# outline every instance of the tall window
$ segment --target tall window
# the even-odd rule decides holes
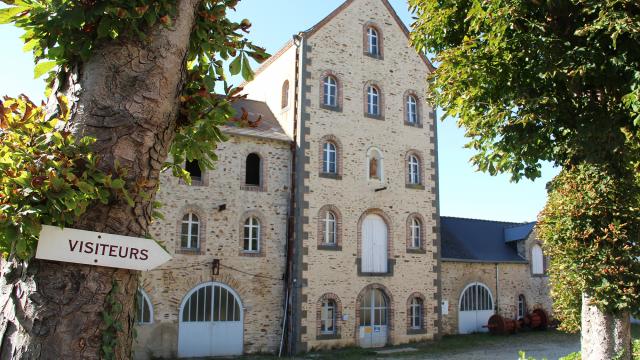
[[[282,86],[282,93],[281,106],[282,108],[286,108],[288,106],[289,96],[289,81],[287,80],[285,80]]]
[[[323,104],[327,106],[333,107],[337,107],[337,94],[338,88],[336,79],[332,76],[325,76],[323,83],[324,90],[323,88]]]
[[[336,302],[332,299],[327,299],[322,302],[321,315],[321,334],[336,334]]]
[[[422,322],[423,314],[423,300],[417,297],[413,297],[411,301],[410,306],[410,325],[411,329],[422,329],[423,325],[423,320]]]
[[[255,153],[252,153],[247,156],[246,161],[246,171],[245,184],[253,186],[261,186],[261,160],[259,155]]]
[[[417,124],[418,122],[417,100],[416,100],[415,96],[411,95],[410,94],[407,98],[406,107],[407,107],[406,111],[407,117],[406,121],[411,124]]]
[[[521,294],[521,295],[518,296],[518,311],[517,318],[520,319],[524,318],[526,314],[526,305],[525,296]]]
[[[380,55],[379,36],[378,32],[373,28],[369,27],[367,30],[368,50],[368,54],[376,56]]]
[[[327,211],[325,215],[324,224],[324,243],[328,245],[336,245],[336,216],[332,211]]]
[[[185,168],[185,169],[190,175],[192,181],[198,182],[202,180],[202,172],[198,161],[196,160],[192,160],[194,161],[186,161]]]
[[[419,184],[421,183],[420,174],[420,164],[418,158],[414,155],[410,155],[409,158],[408,165],[409,179],[409,183],[414,185]]]
[[[191,213],[184,215],[181,227],[181,247],[184,249],[199,249],[199,218],[195,214]]]
[[[544,265],[543,252],[541,247],[537,243],[532,247],[531,254],[531,258],[532,274],[536,275],[540,275],[544,274]]]
[[[250,217],[245,221],[244,228],[244,245],[243,250],[249,252],[259,252],[260,238],[260,223],[258,219],[254,217]]]
[[[411,247],[417,249],[421,248],[421,224],[420,220],[414,217],[411,221],[410,229],[411,233]]]
[[[335,144],[330,142],[326,142],[323,147],[323,172],[331,174],[337,174],[337,150]]]
[[[152,310],[151,303],[148,297],[142,290],[138,289],[137,294],[137,308],[136,319],[139,324],[147,324],[152,323]]]
[[[380,110],[379,106],[380,98],[379,90],[373,86],[369,86],[367,90],[367,114],[377,116],[380,114]]]

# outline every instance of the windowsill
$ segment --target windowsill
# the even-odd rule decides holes
[[[191,184],[187,184],[183,179],[179,179],[179,184],[189,186],[198,187],[202,187],[206,185],[202,179],[196,179],[192,178],[191,180]]]
[[[200,249],[193,249],[182,248],[175,250],[176,255],[177,254],[190,255],[200,255],[201,253]]]
[[[407,253],[414,254],[426,254],[426,250],[421,248],[407,248],[406,251]]]
[[[384,58],[382,54],[373,54],[366,51],[363,53],[368,57],[378,60],[383,60]]]
[[[250,185],[244,184],[246,185],[241,185],[240,188],[241,190],[257,192],[263,192],[265,191],[263,187],[259,185]]]
[[[325,178],[329,179],[340,180],[342,179],[342,176],[340,174],[328,173],[321,172],[319,175],[320,178]]]
[[[425,190],[425,186],[420,184],[406,184],[405,187],[409,189],[421,190]]]
[[[423,124],[419,122],[415,123],[412,123],[405,120],[404,125],[406,126],[418,128],[423,128]]]
[[[339,334],[319,334],[316,336],[316,340],[334,340],[341,339],[341,335]]]
[[[240,256],[251,257],[264,257],[264,254],[260,251],[249,251],[241,250],[240,252]]]
[[[364,115],[367,118],[369,118],[382,121],[384,120],[384,116],[380,114],[374,115],[375,114],[370,114],[365,112]]]
[[[342,112],[342,108],[338,106],[334,106],[323,104],[321,104],[320,107],[322,109],[337,112]]]
[[[396,260],[394,259],[388,259],[387,262],[387,272],[383,273],[373,272],[362,272],[362,265],[361,258],[357,258],[356,260],[357,270],[357,274],[358,276],[367,277],[389,277],[393,276],[394,272],[394,267]]]
[[[549,275],[545,274],[533,274],[532,272],[531,276],[534,277],[538,277],[543,278],[541,277],[546,277]]]
[[[332,251],[341,251],[343,246],[325,244],[321,244],[317,246],[318,251],[319,250]]]
[[[416,329],[410,328],[408,329],[407,330],[407,335],[414,335],[427,334],[427,330],[423,328],[424,329]]]

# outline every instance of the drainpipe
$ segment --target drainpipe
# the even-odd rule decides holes
[[[499,288],[499,264],[497,263],[495,263],[496,270],[495,271],[496,291],[496,299],[495,301],[496,313],[499,313]]]

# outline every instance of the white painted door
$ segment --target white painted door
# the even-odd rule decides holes
[[[468,285],[464,290],[461,296],[459,306],[459,334],[467,334],[477,332],[487,332],[488,328],[486,326],[490,317],[494,314],[493,298],[489,289],[483,284],[475,282]]]
[[[364,348],[381,347],[386,346],[388,335],[388,303],[386,297],[382,291],[377,289],[371,289],[364,294],[360,304],[359,345]]]
[[[233,290],[225,285],[218,283],[209,283],[200,286],[189,292],[183,301],[180,311],[180,317],[178,343],[178,356],[182,358],[195,357],[242,355],[243,349],[243,309],[239,298]]]
[[[362,272],[377,273],[387,273],[387,225],[380,216],[371,214],[364,219],[362,226],[362,252],[361,256],[362,266]]]

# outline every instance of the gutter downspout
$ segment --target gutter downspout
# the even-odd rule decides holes
[[[495,272],[496,288],[496,299],[495,301],[496,313],[499,313],[499,288],[499,263],[495,263],[496,268]]]

